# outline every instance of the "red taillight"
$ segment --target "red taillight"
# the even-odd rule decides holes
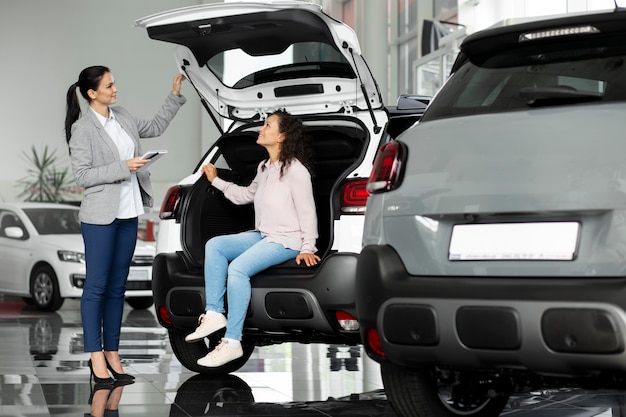
[[[404,156],[404,147],[398,142],[394,141],[383,145],[376,156],[371,174],[367,186],[367,191],[374,193],[388,191],[395,189],[399,185],[400,173]]]
[[[378,332],[375,328],[369,328],[366,332],[366,342],[367,344],[375,354],[385,358],[386,355],[383,349]]]
[[[353,317],[350,313],[340,310],[336,310],[335,315],[336,319],[342,330],[347,331],[358,331],[360,327],[357,319]]]
[[[157,310],[159,318],[161,322],[166,324],[167,325],[171,325],[172,323],[166,308],[164,307],[166,306],[159,306]]]
[[[361,180],[354,180],[343,184],[341,196],[341,205],[340,209],[343,214],[364,214],[366,209],[366,205],[369,194],[366,188],[367,186],[367,180]]]
[[[175,219],[177,212],[181,192],[180,187],[176,186],[171,186],[167,191],[163,200],[159,214],[159,218],[163,220],[168,219]]]

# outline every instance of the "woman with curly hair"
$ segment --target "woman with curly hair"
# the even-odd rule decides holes
[[[202,169],[208,180],[231,201],[236,204],[254,203],[255,219],[255,230],[213,237],[205,244],[205,264],[204,268],[206,303],[206,312],[200,316],[198,328],[186,337],[186,342],[197,342],[226,326],[225,335],[218,346],[197,362],[200,366],[217,367],[243,356],[241,343],[244,321],[251,295],[250,277],[270,267],[294,258],[297,264],[315,265],[321,260],[316,254],[317,219],[312,187],[310,153],[304,140],[301,120],[283,110],[278,110],[270,115],[260,129],[257,142],[267,150],[269,157],[259,164],[255,177],[249,186],[239,186],[218,177],[214,164],[205,164]],[[227,297],[228,312],[226,318],[224,300],[225,293]]]

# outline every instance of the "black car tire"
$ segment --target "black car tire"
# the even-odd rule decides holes
[[[149,296],[144,296],[146,297],[128,297],[126,298],[126,302],[134,309],[146,309],[152,306],[154,302],[153,297]]]
[[[243,356],[220,367],[211,368],[198,365],[197,360],[205,356],[217,346],[224,334],[223,330],[213,334],[202,341],[189,343],[184,340],[187,333],[185,333],[172,329],[168,330],[168,332],[171,346],[174,354],[181,364],[191,371],[206,374],[222,375],[237,371],[246,363],[254,350],[255,345],[248,340],[242,340]]]
[[[198,416],[208,415],[207,410],[214,411],[213,406],[217,404],[222,415],[241,415],[247,405],[254,405],[255,401],[252,390],[248,384],[235,375],[222,375],[224,376],[198,374],[191,377],[182,384],[177,390],[175,399],[170,411],[169,417],[187,417],[191,415]]]
[[[410,369],[387,363],[381,363],[381,369],[382,377],[387,397],[395,412],[402,417],[456,417],[461,416],[484,417],[498,417],[508,402],[509,395],[503,393],[497,396],[488,396],[488,388],[479,388],[479,384],[475,385],[476,389],[455,380],[454,389],[442,380],[438,371],[429,368],[419,369]],[[445,393],[452,392],[452,396]]]
[[[52,312],[57,310],[63,305],[64,300],[60,295],[58,280],[54,271],[49,265],[39,265],[33,269],[31,274],[30,287],[33,300],[37,308],[42,311]]]

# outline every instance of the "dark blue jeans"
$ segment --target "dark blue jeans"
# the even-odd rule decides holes
[[[85,248],[86,278],[81,299],[81,314],[84,337],[84,352],[111,351],[118,351],[125,296],[126,282],[137,239],[138,218],[131,219],[117,219],[108,225],[99,225],[82,223],[81,227]]]

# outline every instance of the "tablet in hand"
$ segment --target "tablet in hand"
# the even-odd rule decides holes
[[[168,152],[167,150],[151,150],[144,153],[141,158],[145,159],[150,161],[136,171],[140,172],[144,170],[157,160]]]

